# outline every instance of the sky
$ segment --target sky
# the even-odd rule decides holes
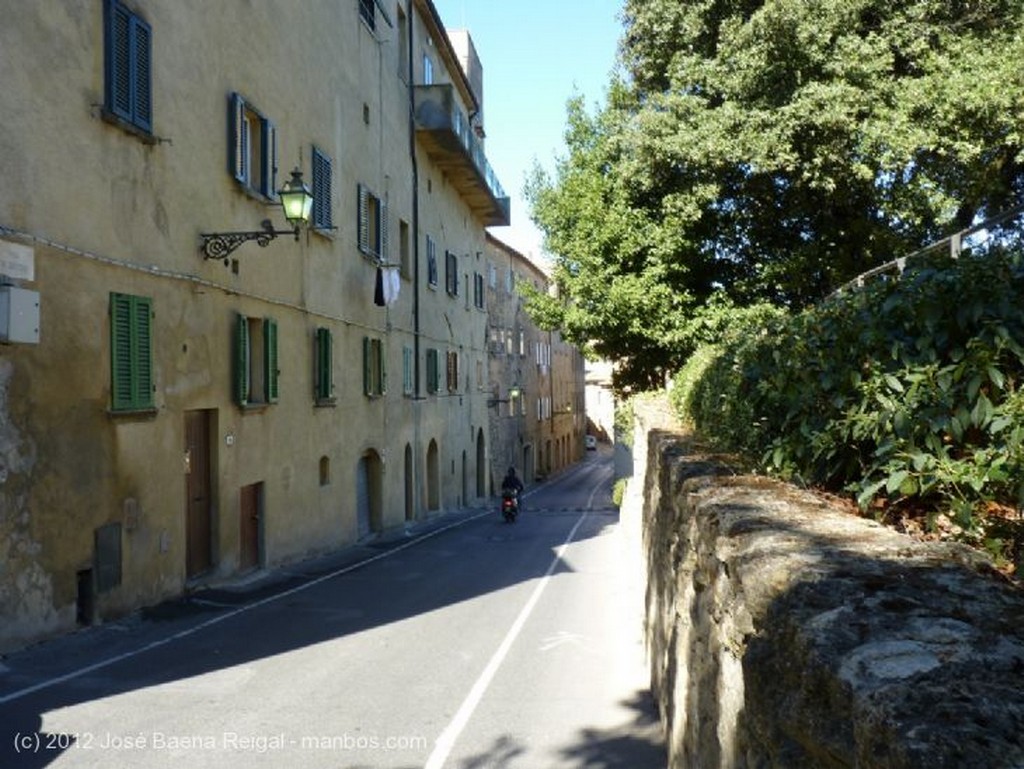
[[[529,219],[529,207],[523,196],[524,182],[536,159],[549,173],[554,171],[556,157],[565,155],[563,136],[566,123],[566,101],[576,92],[583,96],[589,112],[594,113],[595,105],[604,103],[622,28],[619,16],[624,0],[433,0],[446,29],[468,29],[483,67],[484,91],[485,153],[511,203],[512,227],[490,228],[493,235],[541,264],[544,260],[541,235]]]

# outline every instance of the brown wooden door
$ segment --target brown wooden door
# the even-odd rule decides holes
[[[240,542],[239,571],[247,571],[260,566],[260,512],[262,505],[262,483],[242,487],[240,497]]]
[[[210,412],[205,410],[185,411],[186,532],[186,573],[188,578],[193,578],[209,570],[212,565],[211,529],[212,518],[210,444]]]

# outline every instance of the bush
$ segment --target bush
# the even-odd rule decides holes
[[[995,502],[1020,507],[1024,493],[1024,396],[1019,387],[1024,378],[1024,276],[1020,254],[994,252],[982,258],[937,259],[907,271],[899,281],[879,282],[793,316],[769,318],[758,334],[748,328],[729,334],[720,345],[695,355],[677,379],[676,403],[703,434],[723,448],[750,456],[763,471],[853,494],[864,509],[878,502],[951,509],[958,524],[967,529],[981,504]]]

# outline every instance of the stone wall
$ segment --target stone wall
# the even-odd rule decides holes
[[[850,513],[831,501],[764,478],[735,475],[725,463],[701,453],[687,436],[671,426],[664,409],[639,405],[634,449],[636,468],[625,503],[639,505],[646,564],[646,633],[653,690],[661,711],[672,769],[836,768],[1024,767],[1024,593],[994,572],[981,555],[960,546],[922,543]]]

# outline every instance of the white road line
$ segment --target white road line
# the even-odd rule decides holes
[[[425,540],[492,513],[489,509],[423,535],[379,554],[321,576],[311,581],[212,618],[200,624],[177,633],[152,642],[144,646],[72,671],[63,675],[48,679],[16,691],[0,696],[0,704],[4,704],[132,658],[198,633],[206,629],[256,608],[275,602],[394,554],[420,543]]]
[[[553,560],[482,673],[475,683],[454,717],[438,738],[434,748],[425,765],[425,769],[441,769],[448,757],[456,741],[467,724],[537,603],[565,552],[588,513],[584,511],[571,530],[563,543],[556,551]],[[593,498],[593,492],[587,506]]]

